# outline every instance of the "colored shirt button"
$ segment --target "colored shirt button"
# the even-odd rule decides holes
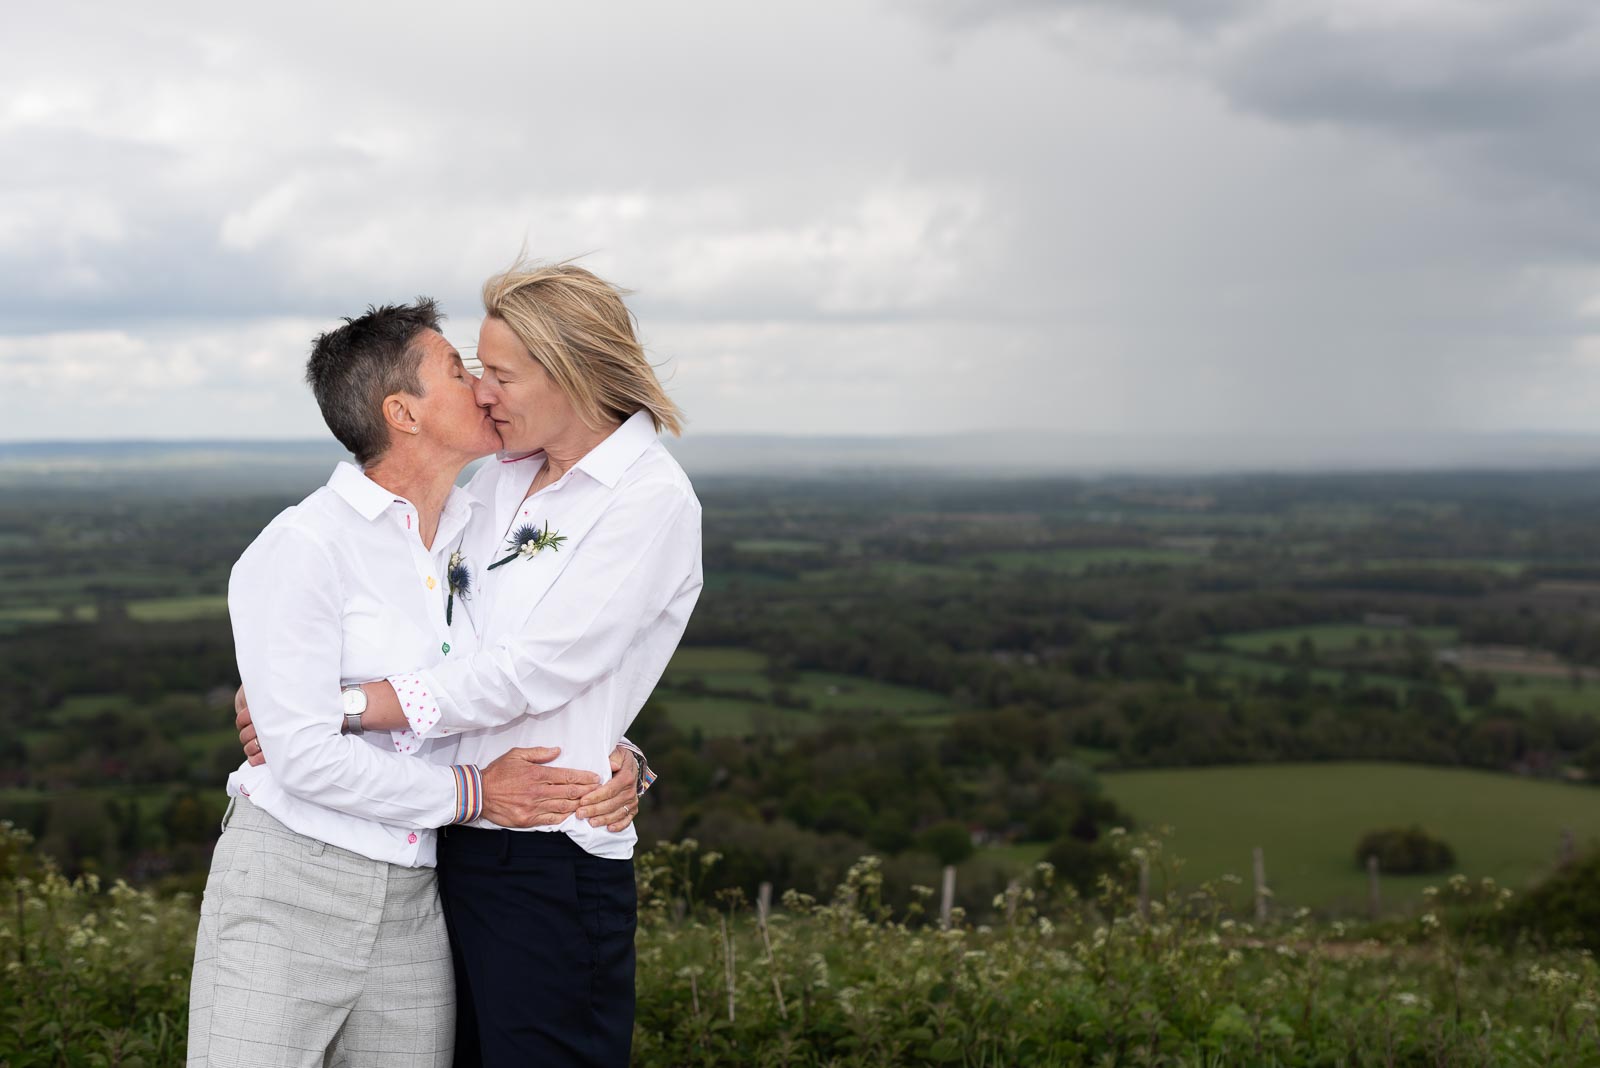
[[[413,832],[408,835],[408,843],[415,844],[418,840],[417,833]]]
[[[430,590],[434,589],[436,584],[435,579],[431,576],[427,578],[426,583],[427,588]]]

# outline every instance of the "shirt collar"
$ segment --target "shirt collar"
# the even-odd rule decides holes
[[[658,436],[651,414],[646,410],[640,410],[632,415],[605,439],[575,464],[573,469],[582,471],[610,489]],[[497,455],[498,463],[509,465],[545,456],[542,451],[516,454],[503,451]]]
[[[411,505],[372,480],[354,465],[346,461],[341,461],[326,484],[369,523],[395,504]],[[443,507],[442,518],[447,520],[461,517],[464,521],[473,508],[483,505],[459,486],[451,488]]]
[[[640,410],[632,415],[605,439],[575,464],[575,469],[581,470],[608,488],[614,488],[622,476],[658,436],[651,414],[646,410]]]
[[[474,510],[485,507],[485,504],[460,486],[454,486],[448,495],[442,511],[440,530],[451,529],[453,533],[457,533],[467,525]]]
[[[357,513],[370,522],[378,517],[397,499],[393,493],[374,482],[354,465],[346,461],[340,461],[329,480],[328,486],[354,509]]]

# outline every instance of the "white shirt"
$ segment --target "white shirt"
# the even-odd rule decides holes
[[[649,413],[639,411],[555,482],[525,500],[526,491],[545,462],[544,454],[493,460],[476,473],[467,488],[479,502],[463,547],[482,601],[473,603],[481,646],[476,653],[391,679],[399,692],[422,699],[407,714],[418,737],[429,738],[471,731],[458,737],[454,760],[483,766],[513,747],[559,746],[558,765],[611,777],[609,755],[654,689],[679,642],[702,586],[700,505],[684,472],[659,441]],[[617,834],[573,816],[556,826],[532,829],[567,832],[584,849],[601,857],[630,858],[637,835],[632,826]],[[508,541],[525,524],[566,538],[562,545],[487,570],[509,552]]]
[[[350,463],[340,463],[326,485],[276,517],[248,547],[231,572],[228,597],[238,664],[266,764],[244,764],[228,778],[228,791],[250,801],[295,831],[370,858],[406,866],[433,866],[436,829],[456,817],[456,775],[445,763],[414,759],[421,748],[413,737],[383,733],[344,735],[340,688],[402,670],[470,656],[476,649],[474,629],[460,597],[453,606],[453,626],[446,626],[447,562],[475,507],[465,491],[454,489],[445,505],[431,552],[421,544],[416,507],[375,483]]]

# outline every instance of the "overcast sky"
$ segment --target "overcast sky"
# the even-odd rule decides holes
[[[56,2],[9,9],[0,61],[0,439],[321,436],[325,431],[299,375],[310,336],[370,303],[436,295],[460,346],[476,339],[479,282],[526,247],[541,258],[577,257],[631,290],[646,342],[697,432],[870,434],[1016,428],[1135,433],[1600,430],[1600,9],[1590,0],[1142,0],[938,0],[687,3],[80,4]]]

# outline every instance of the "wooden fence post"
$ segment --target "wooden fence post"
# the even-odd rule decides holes
[[[769,882],[761,882],[758,888],[758,923],[768,964],[772,974],[772,979],[776,1002],[781,1018],[787,1020],[786,1004],[782,991],[768,929],[768,919],[773,885]]]
[[[1373,920],[1378,920],[1381,910],[1380,877],[1380,869],[1379,860],[1376,854],[1369,854],[1366,861],[1368,879],[1369,901],[1369,917]]]
[[[952,865],[946,865],[943,870],[942,889],[940,911],[940,924],[942,929],[949,929],[953,912],[956,878],[956,868]]]
[[[735,970],[733,941],[730,936],[726,913],[719,912],[719,918],[724,945],[725,954],[725,971],[728,1001],[728,1016],[730,1024],[735,1022]]]
[[[1265,922],[1267,915],[1267,890],[1264,861],[1264,850],[1258,846],[1253,848],[1254,902],[1254,914],[1257,922]]]
[[[1138,887],[1138,911],[1142,919],[1148,920],[1149,916],[1150,898],[1149,884],[1150,880],[1149,859],[1147,854],[1142,854],[1139,858]]]

